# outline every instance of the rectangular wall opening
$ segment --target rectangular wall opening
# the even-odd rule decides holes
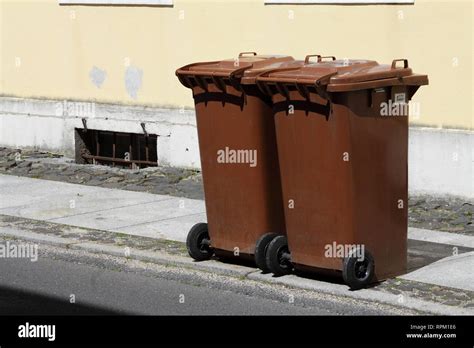
[[[142,168],[158,165],[157,156],[157,135],[151,134],[142,134],[85,129],[75,128],[75,155],[76,163],[85,164],[95,164],[115,166],[127,168]]]

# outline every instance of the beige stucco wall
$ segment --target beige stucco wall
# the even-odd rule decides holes
[[[0,93],[7,96],[92,100],[117,103],[158,105],[180,107],[193,105],[190,92],[179,84],[174,74],[176,68],[191,62],[235,57],[239,51],[288,54],[300,59],[310,52],[352,58],[367,58],[389,63],[394,58],[408,58],[414,71],[429,74],[430,85],[419,90],[414,100],[421,103],[420,119],[413,119],[411,123],[439,127],[473,129],[473,0],[451,1],[416,0],[415,5],[377,5],[355,6],[327,5],[264,5],[264,0],[203,1],[197,0],[175,0],[172,7],[59,6],[57,0],[22,1],[18,0],[1,0],[1,36]],[[142,71],[142,84],[135,99],[126,91],[125,76],[128,62],[137,71]],[[89,75],[93,66],[106,72],[105,80],[99,89],[91,80]]]

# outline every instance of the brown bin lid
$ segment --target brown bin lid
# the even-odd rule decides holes
[[[290,56],[278,55],[258,55],[254,52],[241,52],[238,59],[228,59],[219,61],[196,63],[184,66],[176,71],[176,74],[185,87],[190,87],[189,78],[205,79],[209,78],[216,82],[223,79],[238,80],[243,84],[250,84],[255,83],[256,76],[270,69],[275,69],[289,63],[295,62],[294,58]]]
[[[402,84],[411,85],[418,85],[427,84],[428,80],[426,75],[414,75],[409,67],[406,59],[398,60],[394,60],[391,65],[383,65],[379,64],[375,61],[358,59],[344,60],[338,60],[331,56],[331,61],[322,61],[324,57],[318,56],[318,63],[309,63],[309,56],[307,56],[303,66],[290,70],[276,70],[263,73],[258,77],[258,83],[268,83],[300,85],[314,85],[323,87],[330,92],[338,92],[363,89]],[[403,67],[398,67],[396,63],[403,60]]]

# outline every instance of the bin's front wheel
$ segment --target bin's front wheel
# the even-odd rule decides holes
[[[266,263],[269,270],[276,276],[280,276],[288,274],[292,271],[293,267],[290,260],[291,260],[290,253],[286,236],[279,235],[272,240],[268,246],[266,256]]]
[[[186,244],[189,255],[194,259],[198,261],[201,261],[210,259],[214,253],[210,245],[210,240],[207,223],[198,223],[190,229],[187,237]]]
[[[266,261],[266,254],[270,243],[274,238],[278,236],[278,234],[276,233],[266,233],[260,237],[256,243],[255,250],[255,262],[258,268],[264,272],[264,273],[268,273],[270,271],[268,268]]]
[[[357,248],[352,250],[351,254],[347,257],[343,259],[343,278],[346,284],[353,290],[360,289],[371,283],[375,273],[375,264],[373,256],[371,255],[369,251],[359,248]]]

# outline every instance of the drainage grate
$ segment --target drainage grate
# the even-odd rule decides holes
[[[75,155],[76,163],[87,164],[96,164],[118,166],[128,168],[141,168],[158,165],[157,158],[157,135],[128,133],[75,128]]]

